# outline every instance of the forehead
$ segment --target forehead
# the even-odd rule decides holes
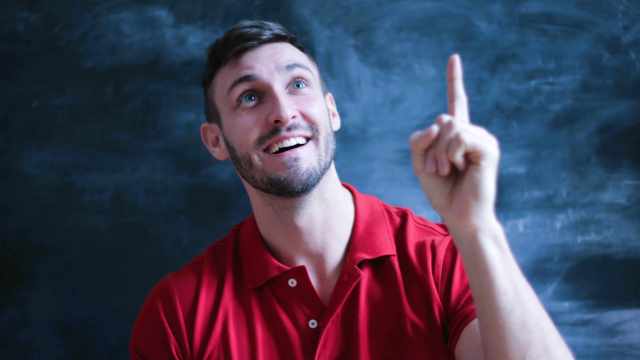
[[[226,87],[230,85],[234,80],[241,76],[252,74],[264,79],[274,74],[284,73],[287,65],[294,63],[305,65],[311,69],[316,77],[318,76],[316,66],[307,55],[289,43],[279,42],[262,45],[245,53],[238,58],[231,61],[220,69],[213,80],[214,93],[226,92]]]

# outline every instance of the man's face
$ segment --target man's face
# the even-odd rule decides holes
[[[269,194],[285,197],[294,197],[302,195],[314,188],[333,163],[335,144],[334,132],[340,127],[340,120],[331,94],[323,94],[320,77],[316,66],[306,55],[288,43],[273,43],[263,45],[244,54],[219,70],[212,84],[215,103],[221,118],[221,133],[227,152],[240,176],[252,187]]]

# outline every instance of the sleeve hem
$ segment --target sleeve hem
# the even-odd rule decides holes
[[[459,320],[455,322],[454,326],[451,329],[448,345],[451,353],[454,355],[457,344],[462,333],[471,322],[477,318],[476,312],[475,308],[469,308],[460,314]]]

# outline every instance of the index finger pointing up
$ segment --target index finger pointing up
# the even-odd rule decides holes
[[[459,119],[465,122],[470,122],[469,118],[468,103],[463,80],[463,73],[461,60],[459,54],[452,54],[449,59],[447,69],[447,82],[448,104],[448,113],[457,119]]]

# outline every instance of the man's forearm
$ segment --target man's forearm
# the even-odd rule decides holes
[[[503,230],[497,219],[493,218],[482,226],[475,229],[461,226],[449,226],[463,260],[477,310],[485,359],[573,359],[570,351],[531,287],[523,275],[509,247]]]

